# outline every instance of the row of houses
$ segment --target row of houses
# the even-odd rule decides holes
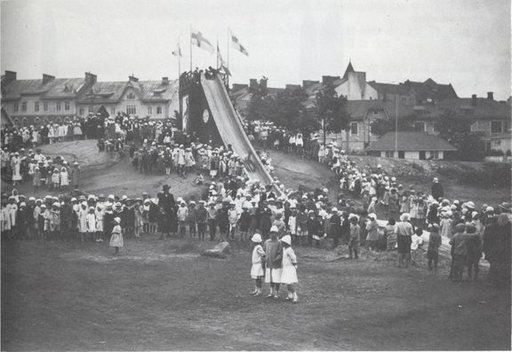
[[[91,113],[102,113],[108,115],[114,115],[120,111],[134,116],[161,119],[174,116],[175,112],[178,108],[178,81],[164,77],[160,80],[153,81],[149,80],[143,81],[132,75],[129,76],[127,81],[98,81],[96,75],[87,72],[82,78],[56,78],[51,75],[43,74],[41,79],[17,79],[16,72],[6,71],[1,80],[2,106],[2,114],[6,115],[18,126],[33,124],[36,120],[42,122],[58,122],[73,116],[83,117]]]
[[[378,119],[409,119],[413,127],[417,139],[422,141],[423,149],[413,153],[408,149],[413,135],[409,133],[399,133],[400,139],[393,136],[386,138],[398,139],[401,148],[398,153],[382,150],[383,156],[426,158],[444,158],[444,152],[451,152],[453,147],[447,149],[447,142],[438,138],[437,121],[447,115],[469,120],[471,124],[471,131],[481,133],[485,151],[494,151],[511,152],[511,135],[510,131],[511,107],[510,101],[496,101],[490,91],[486,97],[476,97],[460,98],[451,84],[440,84],[430,78],[422,82],[408,80],[397,84],[367,81],[365,72],[356,71],[350,62],[342,76],[323,76],[321,81],[304,80],[301,85],[287,85],[283,88],[272,88],[264,87],[267,94],[276,95],[287,89],[303,89],[308,98],[305,103],[306,109],[314,106],[316,93],[328,84],[332,85],[339,96],[344,96],[347,100],[347,111],[351,118],[348,131],[328,136],[328,141],[339,145],[350,152],[366,152],[374,154],[378,151],[367,149],[379,139],[377,135],[371,134],[371,123]],[[233,84],[231,92],[232,99],[242,115],[246,114],[252,96],[258,88],[258,81],[252,78],[248,84]],[[266,80],[260,83],[267,84]]]

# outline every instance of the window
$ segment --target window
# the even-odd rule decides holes
[[[111,115],[114,115],[115,113],[115,106],[112,106],[110,110],[111,110]]]
[[[492,121],[491,124],[491,133],[501,133],[502,131],[502,122],[500,121]]]
[[[130,115],[136,114],[136,105],[127,105],[126,108],[126,113]]]
[[[84,108],[80,107],[82,108],[79,108],[79,115],[82,116],[84,115]]]
[[[27,108],[27,102],[22,102],[22,111],[25,112],[26,112]]]
[[[14,109],[13,107],[14,112],[18,112],[19,108],[19,104],[18,103],[14,103]]]
[[[386,151],[385,153],[385,157],[392,158],[394,157],[394,151]]]
[[[45,102],[43,104],[43,109],[44,111],[48,111],[48,104],[49,103]]]
[[[351,136],[352,135],[357,135],[358,133],[358,123],[356,122],[352,122],[350,125]]]
[[[398,151],[398,158],[403,159],[405,158],[405,152],[403,151]]]
[[[133,100],[134,98],[135,100],[135,94],[132,92],[131,92],[127,94],[127,99]]]
[[[68,111],[70,110],[70,103],[71,102],[67,101],[65,103],[65,110]]]
[[[508,132],[510,128],[510,121],[503,121],[503,132]]]
[[[157,106],[157,114],[162,114],[162,107],[161,106]]]
[[[58,102],[56,104],[56,109],[57,113],[59,111],[61,111],[61,104],[62,103]]]
[[[147,111],[148,111],[148,115],[152,115],[152,107],[150,106],[148,106]]]
[[[431,158],[436,160],[439,159],[439,151],[431,151]]]
[[[40,106],[39,107],[39,102],[35,102],[34,105],[34,110],[35,112],[39,112]]]
[[[92,113],[93,111],[93,106],[91,105],[89,106],[88,107],[88,113]]]
[[[425,123],[423,122],[416,122],[418,123],[414,123],[414,130],[418,132],[425,132]]]

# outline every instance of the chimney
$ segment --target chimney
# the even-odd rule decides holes
[[[132,82],[137,82],[140,80],[132,74],[132,75],[129,76],[129,81]]]
[[[322,76],[322,82],[324,85],[328,85],[333,83],[336,80],[340,79],[340,76]]]
[[[472,97],[471,105],[474,106],[478,105],[477,104],[477,95],[475,94],[473,94]]]
[[[249,81],[249,85],[250,89],[256,90],[258,88],[258,84],[257,79],[250,79]]]
[[[494,100],[493,97],[493,92],[491,91],[492,92],[487,92],[487,99],[490,100]]]
[[[6,70],[4,75],[3,78],[2,83],[3,85],[7,85],[12,82],[17,80],[17,73],[13,71],[10,71]]]
[[[246,84],[242,84],[234,83],[232,86],[232,92],[235,92],[242,89],[247,88],[248,88],[248,85]]]
[[[265,79],[261,79],[260,82],[261,89],[264,91],[267,89],[267,81],[269,80]]]
[[[46,74],[43,74],[42,81],[43,85],[44,85],[51,81],[55,79],[55,76],[50,75]]]
[[[96,75],[89,72],[85,72],[85,83],[88,85],[94,85],[97,81],[97,77]]]
[[[303,89],[306,89],[315,84],[319,83],[319,81],[307,80],[303,80],[303,84],[302,85]]]
[[[167,85],[169,84],[169,80],[168,77],[162,77],[162,85]]]

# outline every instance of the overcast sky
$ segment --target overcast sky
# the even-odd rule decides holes
[[[246,83],[249,78],[269,77],[269,85],[279,87],[287,83],[299,83],[304,79],[320,80],[322,75],[342,75],[350,58],[356,70],[367,72],[367,80],[396,83],[407,79],[421,81],[430,77],[440,83],[452,83],[459,96],[484,95],[493,90],[497,99],[506,99],[510,94],[511,85],[510,30],[510,0],[310,0],[78,0],[11,0],[1,2],[1,69],[17,71],[19,78],[39,78],[43,72],[60,77],[80,77],[87,71],[97,74],[99,80],[125,80],[132,73],[141,79],[158,79],[164,76],[177,78],[177,60],[171,54],[179,38],[184,56],[181,61],[182,70],[189,68],[189,29],[200,30],[213,44],[218,40],[225,60],[227,55],[227,27],[232,30],[249,52],[248,58],[230,48],[230,67],[233,74],[232,82]],[[200,49],[193,48],[193,66],[215,65],[215,57]]]

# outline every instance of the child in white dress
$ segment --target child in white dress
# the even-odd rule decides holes
[[[291,235],[285,235],[281,240],[283,247],[282,270],[281,279],[281,283],[287,285],[288,295],[287,300],[293,303],[298,303],[298,298],[296,290],[294,286],[298,281],[296,270],[297,262],[296,256],[291,246]]]
[[[251,278],[255,280],[255,290],[249,294],[256,296],[262,296],[262,279],[264,275],[263,264],[263,260],[265,256],[265,252],[261,244],[262,240],[261,235],[256,233],[252,236],[251,240],[254,244],[252,255]]]
[[[115,255],[117,256],[119,253],[119,249],[123,247],[124,245],[123,237],[121,228],[120,224],[121,222],[121,218],[117,217],[113,219],[115,224],[112,230],[112,234],[109,245],[115,248]]]

